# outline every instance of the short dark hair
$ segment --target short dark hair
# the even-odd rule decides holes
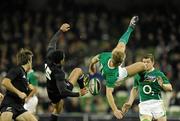
[[[115,67],[116,66],[117,66],[123,62],[125,55],[126,54],[120,51],[116,51],[118,50],[112,52],[112,61]]]
[[[149,53],[147,54],[146,54],[141,58],[144,59],[149,59],[149,57],[152,62],[156,61],[155,60],[155,58],[153,54]]]
[[[32,51],[31,51],[27,49],[22,48],[17,54],[16,56],[17,58],[17,64],[20,65],[24,65],[28,63],[29,60],[30,62],[30,58],[31,59],[33,55]]]

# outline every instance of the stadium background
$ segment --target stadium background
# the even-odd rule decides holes
[[[46,121],[52,108],[47,97],[46,88],[46,82],[43,70],[43,62],[45,57],[47,44],[54,33],[64,21],[71,24],[71,31],[61,37],[59,47],[66,49],[66,64],[65,69],[68,75],[71,70],[75,67],[81,67],[86,73],[88,69],[87,68],[90,58],[100,52],[111,50],[117,43],[117,41],[128,25],[129,20],[133,15],[137,15],[141,18],[135,31],[128,44],[127,51],[126,66],[138,60],[143,53],[150,52],[154,53],[156,57],[156,67],[163,71],[171,81],[174,91],[170,93],[163,93],[163,97],[166,103],[166,105],[169,121],[175,121],[180,120],[180,48],[179,42],[180,36],[180,7],[179,9],[180,1],[178,0],[110,0],[63,0],[65,1],[57,0],[4,0],[0,2],[0,81],[5,76],[8,69],[15,65],[15,55],[18,50],[23,47],[31,49],[34,53],[33,67],[35,71],[39,82],[38,93],[39,103],[37,109],[37,116],[39,116],[41,121]],[[104,87],[100,96],[92,97],[90,94],[85,97],[77,98],[68,98],[65,102],[65,108],[63,114],[59,117],[59,121],[63,120],[64,121],[116,121],[112,116],[104,94]],[[129,90],[131,89],[133,82],[133,78],[130,78],[120,87],[116,89],[114,95],[118,105],[120,108],[129,95]],[[138,121],[138,107],[137,109],[138,100],[134,103],[133,107],[122,121]],[[3,86],[0,92],[4,92]]]

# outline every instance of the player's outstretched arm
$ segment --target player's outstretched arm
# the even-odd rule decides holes
[[[91,60],[91,61],[89,65],[89,73],[92,74],[96,73],[96,64],[99,60],[99,55],[94,56]]]
[[[56,44],[62,32],[65,32],[69,30],[70,29],[70,25],[66,23],[62,24],[60,28],[55,34],[50,41],[48,45],[47,51],[49,52],[47,53],[51,53],[51,51],[55,51],[56,49]]]
[[[134,16],[134,18],[133,16],[130,22],[129,26],[125,33],[123,34],[119,40],[119,41],[117,45],[114,49],[113,51],[120,51],[121,53],[125,53],[126,46],[127,42],[128,44],[129,38],[135,27],[137,22],[138,22],[139,19],[138,16]]]
[[[112,92],[113,92],[113,88],[110,88],[106,86],[106,96],[109,104],[113,112],[114,116],[118,119],[122,119],[123,116],[122,113],[117,107],[115,103],[114,98]]]
[[[67,97],[79,97],[80,95],[80,93],[78,92],[74,92],[68,89],[67,88],[67,83],[66,85],[65,81],[60,80],[56,80],[56,84],[60,93],[64,96]]]
[[[138,90],[137,87],[133,87],[131,90],[129,100],[122,106],[122,110],[123,114],[127,113],[128,111],[131,107],[138,94]]]

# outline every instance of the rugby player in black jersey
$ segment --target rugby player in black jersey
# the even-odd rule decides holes
[[[62,111],[63,107],[63,99],[67,97],[77,97],[85,95],[87,92],[87,90],[84,85],[84,82],[87,78],[83,72],[80,68],[74,68],[70,75],[66,80],[65,75],[65,73],[62,67],[64,62],[65,56],[63,51],[61,50],[56,49],[56,44],[59,39],[60,35],[64,33],[62,32],[66,32],[70,29],[70,25],[65,23],[60,28],[52,38],[49,43],[47,51],[47,55],[46,60],[45,67],[47,82],[47,88],[48,96],[52,103],[54,109],[50,120],[53,121],[57,121],[57,115],[55,114],[59,114]],[[80,92],[72,92],[73,86],[77,83],[78,83],[80,88]]]
[[[26,76],[26,72],[30,70],[32,66],[32,57],[33,55],[31,51],[26,49],[21,49],[19,53],[18,51],[17,58],[18,67],[13,68],[8,72],[6,76],[2,81],[2,85],[6,88],[6,92],[3,100],[0,107],[1,115],[1,120],[4,121],[10,121],[13,119],[17,121],[37,121],[37,120],[33,114],[32,114],[26,110],[25,110],[23,106],[27,96],[31,94],[32,93],[34,89],[32,85],[29,84]]]

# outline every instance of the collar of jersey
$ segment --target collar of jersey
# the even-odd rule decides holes
[[[154,66],[151,70],[147,71],[148,73],[154,71],[155,70]]]
[[[109,63],[110,65],[110,60],[112,59],[109,59],[108,62],[108,64],[107,64],[110,69],[114,69],[116,67],[110,67]]]

